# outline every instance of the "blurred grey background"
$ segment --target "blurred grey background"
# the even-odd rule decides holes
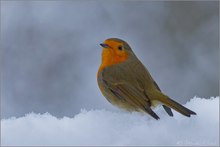
[[[136,54],[148,69],[155,80],[163,91],[172,98],[183,104],[194,96],[207,98],[218,95],[219,85],[219,44],[219,2],[208,2],[202,1],[198,2],[138,1],[102,1],[97,0],[83,1],[79,0],[77,1],[1,1],[1,118],[7,118],[13,116],[22,116],[27,113],[32,112],[41,113],[48,112],[58,117],[69,116],[73,116],[79,112],[84,108],[88,110],[93,109],[114,109],[101,94],[96,83],[96,73],[100,63],[101,48],[98,44],[110,37],[115,37],[123,39],[127,41],[133,49]]]

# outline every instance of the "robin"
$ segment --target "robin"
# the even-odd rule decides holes
[[[169,116],[173,116],[171,108],[184,115],[188,117],[192,115],[196,115],[196,113],[178,103],[170,98],[166,95],[162,93],[158,85],[153,79],[148,71],[138,58],[136,56],[129,45],[124,41],[120,39],[114,38],[110,38],[101,43],[102,49],[101,65],[100,66],[97,75],[97,79],[98,85],[102,93],[110,103],[120,108],[130,111],[146,112],[147,113],[157,120],[160,118],[158,116],[151,108],[161,104]]]

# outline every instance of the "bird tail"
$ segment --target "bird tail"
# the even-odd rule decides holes
[[[158,96],[154,98],[154,99],[159,101],[165,105],[166,106],[171,108],[184,115],[188,117],[190,117],[192,115],[196,115],[196,113],[189,109],[185,107],[171,99],[167,96],[163,94],[160,92],[155,92],[157,93],[156,96]]]

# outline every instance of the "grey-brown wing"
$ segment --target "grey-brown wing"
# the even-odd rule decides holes
[[[164,105],[162,105],[164,109],[168,114],[169,116],[173,116],[173,114],[171,108],[168,107]],[[154,80],[154,84],[156,88],[160,91],[161,91],[161,90],[155,81]]]
[[[168,114],[169,116],[173,116],[173,114],[171,108],[168,107],[164,105],[162,105],[164,109]],[[150,75],[151,80],[152,80],[154,85],[157,89],[157,90],[161,91],[161,90],[157,84]],[[145,66],[145,70],[148,72],[149,76],[150,74],[146,68]]]
[[[109,83],[107,82],[109,81],[104,81],[108,83],[108,86],[108,87],[113,94],[120,99],[123,99],[124,102],[129,104],[129,105],[146,112],[152,116],[153,118],[158,119],[160,119],[159,118],[156,113],[155,114],[151,108],[150,109],[150,104],[149,100],[144,94],[144,93],[137,88],[127,83],[126,82],[117,84],[113,83]]]

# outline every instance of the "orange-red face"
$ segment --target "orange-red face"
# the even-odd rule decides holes
[[[119,63],[125,61],[128,57],[128,53],[125,48],[123,42],[121,42],[117,40],[114,40],[108,39],[103,42],[105,43],[99,44],[103,47],[102,54],[102,64],[104,64],[106,66]]]
[[[108,39],[104,41],[105,42],[100,44],[102,47],[102,59],[101,64],[99,68],[99,72],[100,71],[105,67],[119,63],[125,61],[128,57],[129,56],[128,52],[125,48],[124,43],[119,40],[112,39]]]
[[[107,39],[108,40],[105,40],[103,44],[100,44],[103,48],[104,51],[107,50],[111,52],[113,53],[111,55],[115,57],[126,57],[128,54],[125,49],[124,46],[125,45],[121,42],[115,40],[111,40]]]

